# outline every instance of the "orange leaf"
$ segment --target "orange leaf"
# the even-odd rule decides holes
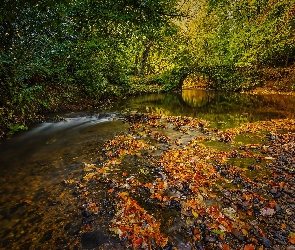
[[[248,231],[245,229],[241,229],[242,233],[246,236],[248,236]]]
[[[291,237],[290,239],[289,237],[289,241],[291,244],[295,244],[295,237]]]
[[[230,246],[227,244],[223,244],[222,247],[223,250],[230,250]]]
[[[282,229],[285,229],[287,226],[284,222],[281,226]]]
[[[114,191],[113,187],[112,189],[110,189],[109,188],[108,193],[112,193]]]
[[[274,201],[270,201],[269,203],[271,208],[273,208],[278,204]]]
[[[259,241],[255,238],[251,238],[252,243],[253,242],[257,242],[256,243]]]
[[[196,234],[200,234],[200,230],[198,228],[194,228],[193,234],[194,232],[195,236]]]
[[[255,248],[253,244],[248,244],[244,246],[244,250],[255,250]]]
[[[251,210],[247,210],[247,214],[251,216],[252,215],[252,211]]]

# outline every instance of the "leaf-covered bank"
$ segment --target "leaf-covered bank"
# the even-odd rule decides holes
[[[66,184],[75,189],[74,196],[77,203],[88,222],[80,230],[80,235],[87,235],[97,228],[96,222],[104,220],[109,227],[105,242],[91,241],[94,247],[126,249],[291,249],[295,243],[294,204],[294,142],[295,120],[286,119],[249,123],[223,131],[210,127],[208,122],[193,117],[165,116],[153,114],[132,114],[124,120],[129,123],[129,131],[118,135],[105,143],[95,162],[84,164],[85,176],[81,179],[64,180]],[[87,242],[73,242],[78,246],[86,247]],[[120,240],[114,243],[114,237]]]

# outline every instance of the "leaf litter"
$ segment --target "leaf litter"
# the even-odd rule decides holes
[[[118,238],[122,249],[269,249],[275,247],[279,248],[294,244],[295,226],[295,175],[295,120],[285,119],[247,123],[239,127],[222,130],[210,128],[210,124],[206,121],[190,117],[167,116],[155,114],[130,114],[123,121],[130,124],[128,132],[122,133],[106,142],[97,160],[93,163],[85,163],[84,176],[80,181],[75,181],[83,215],[96,216],[109,213],[108,228],[114,238]],[[245,143],[235,140],[236,136],[255,137],[256,143]],[[215,142],[230,146],[228,150],[222,151],[220,146],[216,147],[206,145],[206,142]],[[235,164],[237,160],[247,162],[246,159],[251,159],[251,164]],[[65,181],[72,184],[72,179]],[[84,229],[91,230],[91,225]],[[92,183],[100,183],[99,187]]]

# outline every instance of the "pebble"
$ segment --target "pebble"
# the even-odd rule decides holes
[[[294,213],[292,211],[289,207],[287,210],[286,208],[286,214],[290,216]]]
[[[295,250],[295,246],[290,245],[290,246],[287,247],[286,250]]]

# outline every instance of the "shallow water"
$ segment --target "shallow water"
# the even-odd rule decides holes
[[[82,176],[83,169],[82,162],[93,162],[99,155],[103,143],[122,131],[126,131],[129,127],[121,121],[122,116],[131,112],[141,112],[156,113],[168,115],[191,116],[207,120],[211,123],[210,127],[216,127],[220,129],[237,126],[247,122],[280,118],[294,118],[295,98],[291,96],[277,95],[265,95],[261,96],[242,94],[218,93],[212,91],[194,90],[184,90],[180,93],[141,95],[119,101],[107,110],[95,110],[82,112],[59,114],[64,117],[65,121],[37,124],[33,126],[27,131],[20,132],[0,142],[0,165],[1,169],[0,184],[1,199],[0,204],[0,249],[70,249],[77,246],[76,241],[79,236],[79,230],[83,224],[80,217],[81,212],[77,207],[70,188],[63,186],[63,180],[78,178]],[[103,230],[103,224],[99,227]]]

